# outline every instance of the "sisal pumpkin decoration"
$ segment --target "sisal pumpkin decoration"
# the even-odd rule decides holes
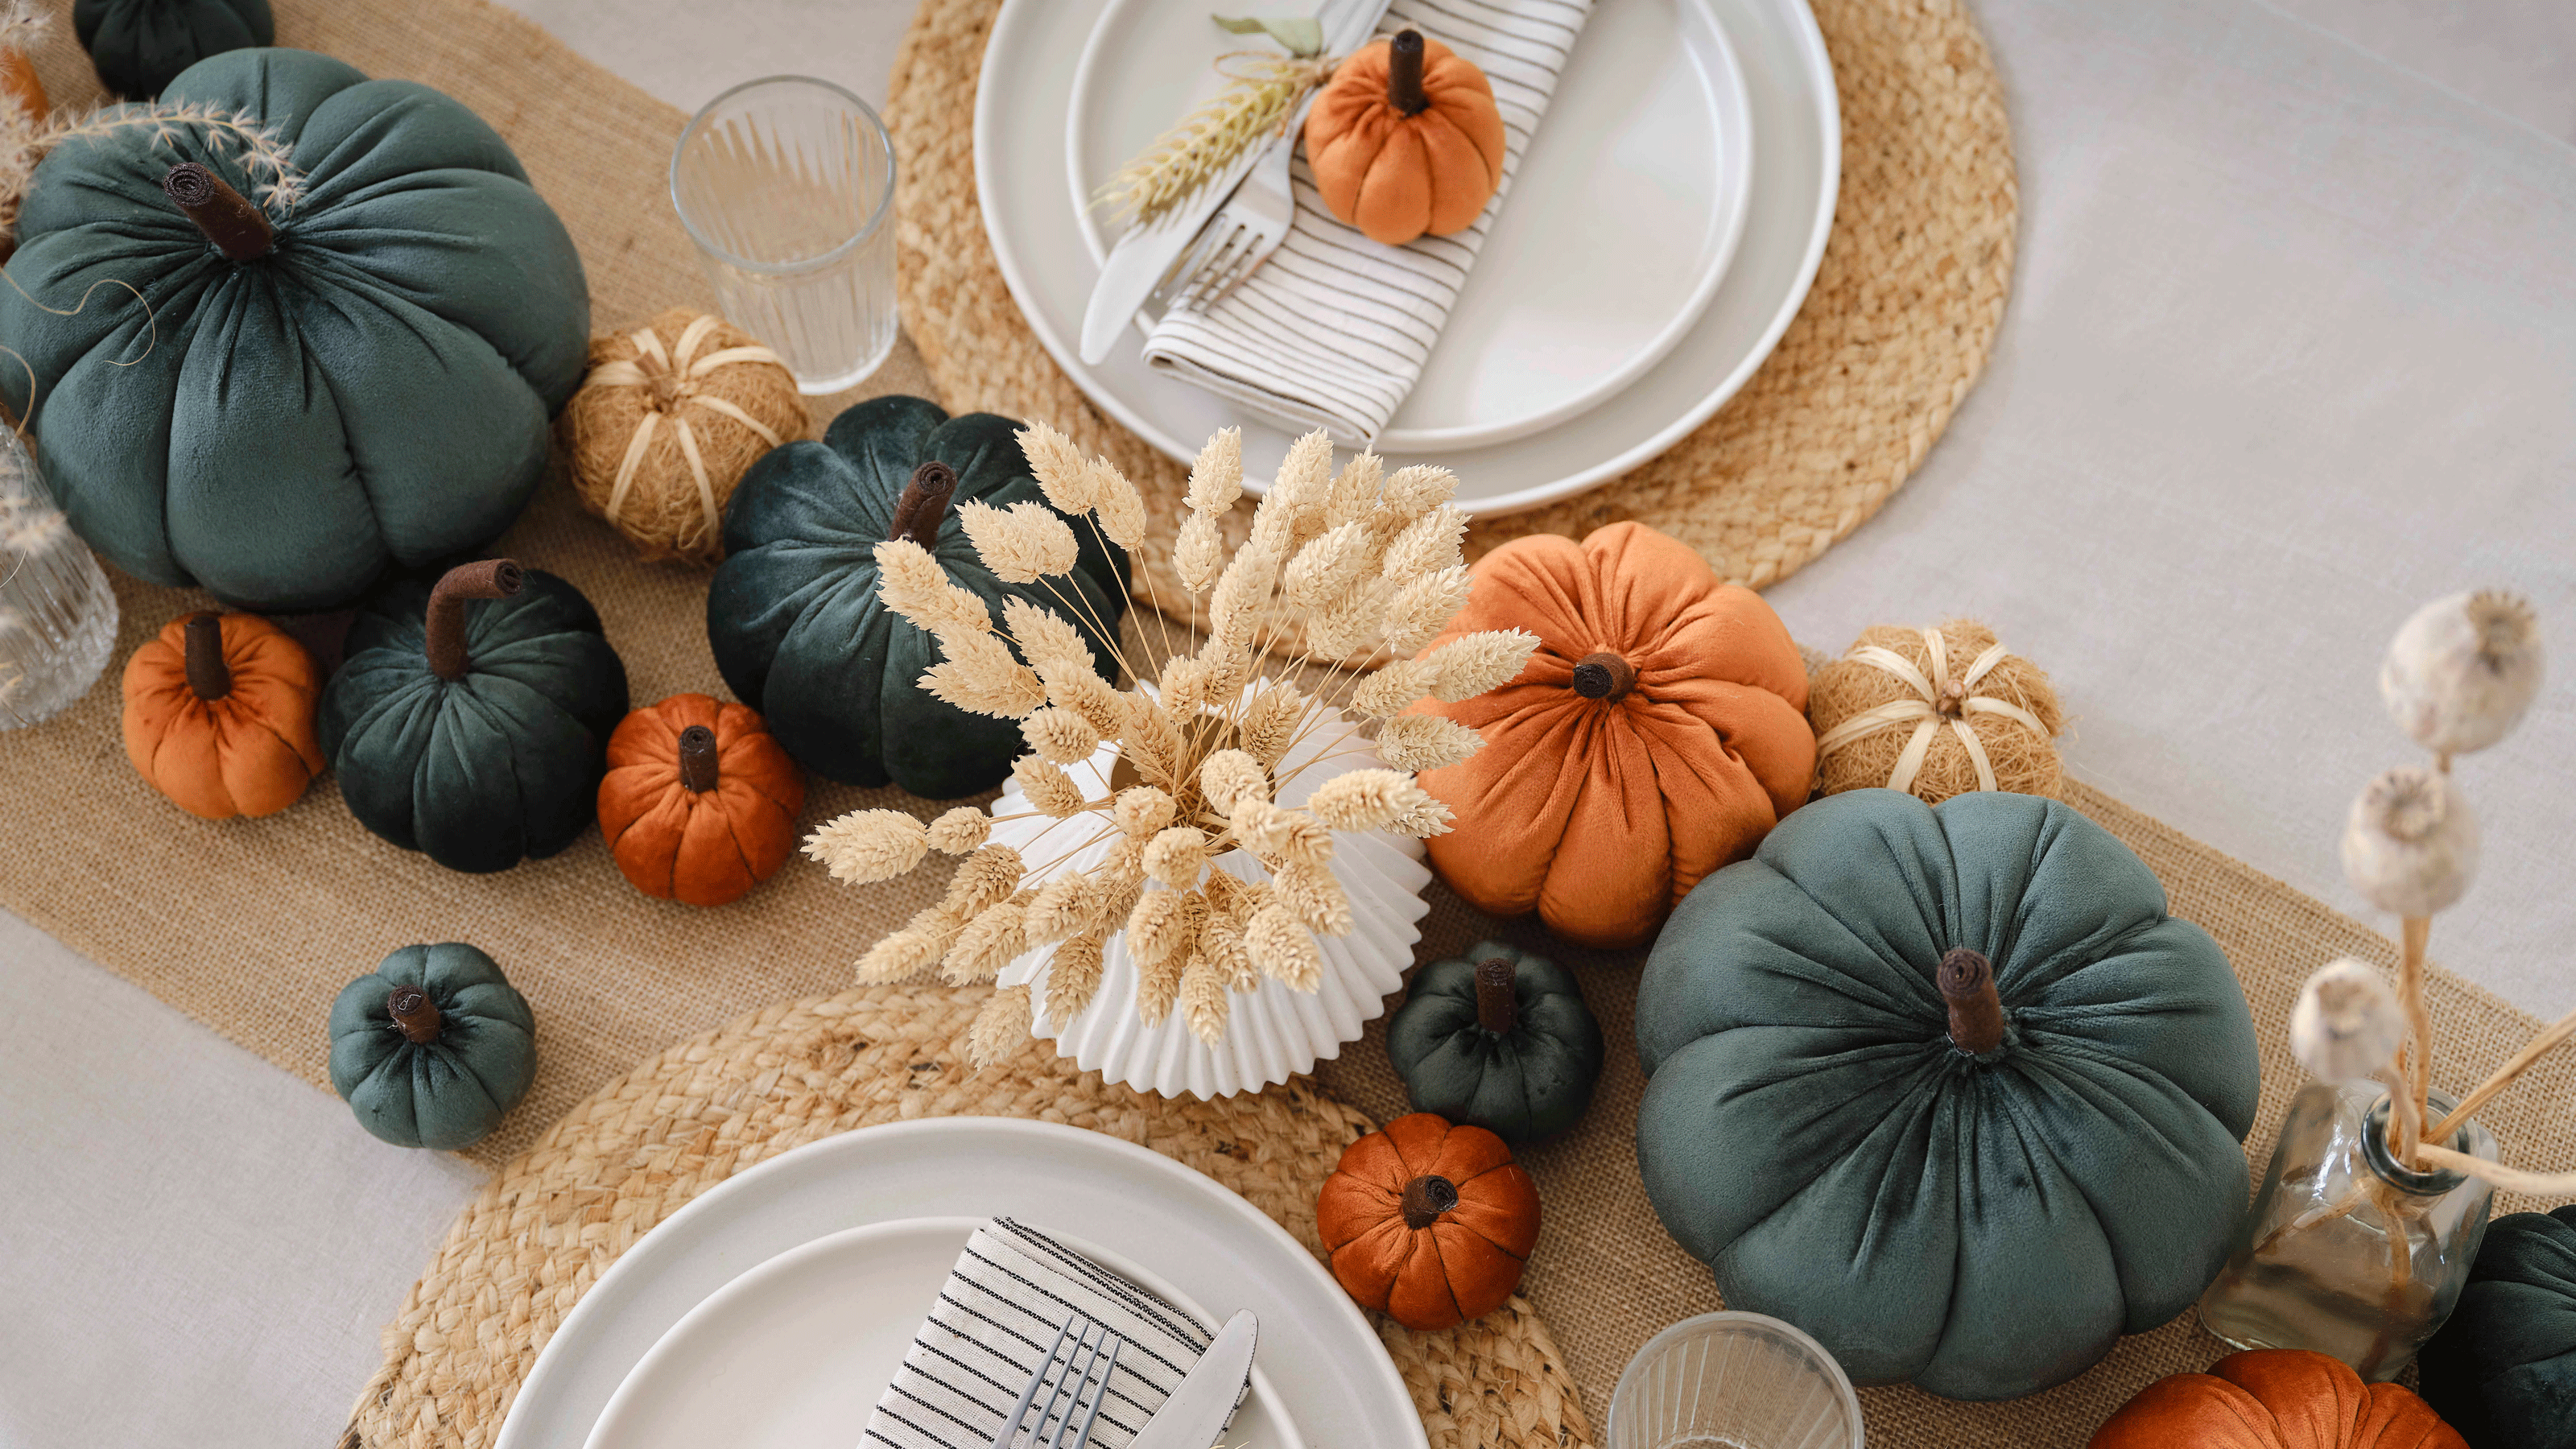
[[[333,1085],[369,1133],[399,1146],[454,1150],[479,1142],[526,1095],[536,1070],[535,1023],[527,1003],[487,954],[469,944],[445,943],[404,947],[342,989],[331,1008],[329,1070]]]
[[[1408,29],[1359,49],[1337,67],[1308,112],[1303,137],[1316,188],[1334,215],[1383,245],[1403,245],[1425,234],[1448,235],[1472,225],[1501,184],[1506,156],[1506,132],[1489,83],[1482,71],[1444,45]]]
[[[777,353],[717,316],[675,307],[638,330],[592,339],[589,371],[558,423],[569,448],[571,484],[584,506],[634,543],[645,559],[714,563],[720,556],[724,508],[744,473],[763,453],[804,432],[808,416],[794,377]]]
[[[2415,1393],[2395,1383],[2366,1384],[2342,1361],[2318,1352],[2275,1349],[2238,1352],[2221,1359],[2206,1372],[2170,1375],[2147,1386],[2107,1420],[2089,1441],[2089,1449],[2468,1449],[2468,1444]],[[2541,1449],[2535,1441],[2514,1440],[2515,1449]]]
[[[250,615],[198,613],[172,622],[131,656],[123,678],[123,731],[128,757],[144,779],[188,813],[206,819],[272,815],[295,802],[326,763],[313,724],[320,679],[304,646],[269,622]]]
[[[629,714],[611,737],[597,801],[600,826],[619,867],[631,883],[649,896],[714,907],[735,901],[778,870],[797,845],[796,818],[806,794],[802,774],[751,709],[702,694],[681,694]]]
[[[1784,1317],[1813,1335],[1864,1385],[1906,1380],[1953,1399],[2014,1398],[2074,1377],[2128,1334],[2162,1325],[2189,1307],[2223,1263],[2249,1194],[2244,1149],[2260,1086],[2256,1039],[2245,997],[2223,952],[2200,927],[2170,916],[2157,876],[2104,829],[2056,801],[1980,791],[1934,806],[1877,789],[1818,799],[1785,820],[1754,856],[1701,882],[1657,939],[1635,1002],[1639,1058],[1649,1077],[1636,1124],[1642,1181],[1663,1222],[1687,1252],[1708,1262],[1729,1306]]]
[[[1480,1127],[1453,1125],[1427,1112],[1398,1118],[1349,1145],[1319,1193],[1316,1224],[1336,1278],[1358,1303],[1418,1332],[1445,1329],[1501,1308],[1512,1295],[1539,1234],[1540,1206],[1534,1182],[1498,1136]]]
[[[1934,804],[1969,791],[1996,790],[2055,797],[2060,787],[2061,765],[2053,740],[2064,729],[2063,711],[2043,669],[2006,651],[1989,627],[1970,620],[1951,620],[1932,630],[1877,626],[1865,631],[1844,656],[1819,668],[1810,684],[1808,709],[1817,737],[1819,795],[1865,788],[1897,788]]]
[[[1485,747],[1455,766],[1423,773],[1420,783],[1457,812],[1454,832],[1430,839],[1432,865],[1469,904],[1500,917],[1536,911],[1552,932],[1579,945],[1621,949],[1648,941],[1673,905],[1709,872],[1747,855],[1780,818],[1807,798],[1815,745],[1805,719],[1807,674],[1786,628],[1754,592],[1723,582],[1688,545],[1630,521],[1599,529],[1579,544],[1554,535],[1531,535],[1496,548],[1475,565],[1469,600],[1443,635],[1518,626],[1542,640],[1516,680],[1487,694],[1455,703],[1427,700],[1410,712],[1438,716],[1480,732]]]
[[[373,833],[455,870],[487,873],[564,850],[593,820],[606,740],[629,706],[625,672],[592,607],[570,583],[508,560],[489,560],[452,569],[432,589],[404,579],[379,590],[361,607],[348,633],[346,661],[324,694],[318,730],[352,814]]]
[[[1603,1062],[1603,1038],[1572,974],[1555,963],[1498,941],[1486,941],[1459,958],[1432,961],[1415,974],[1407,999],[1388,1021],[1388,1053],[1415,1109],[1487,1129],[1514,1143],[1548,1137],[1574,1126],[1588,1105]]]
[[[2576,1204],[2545,1213],[2515,1213],[2492,1221],[2456,1306],[2439,1333],[2422,1350],[2418,1360],[2423,1394],[2475,1449],[2576,1449]]]
[[[117,97],[131,100],[155,97],[185,70],[216,53],[274,45],[274,21],[268,0],[77,0],[72,9],[74,29],[81,45],[89,54],[104,88]]]

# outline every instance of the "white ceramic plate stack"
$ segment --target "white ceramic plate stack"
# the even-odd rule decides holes
[[[1769,354],[1808,291],[1829,230],[1839,179],[1839,121],[1829,61],[1805,0],[1621,0],[1596,6],[1421,379],[1376,445],[1391,466],[1439,462],[1461,476],[1460,503],[1482,517],[1534,507],[1611,479],[1671,446],[1731,397]],[[1243,427],[1248,480],[1267,477],[1291,440],[1283,430],[1143,363],[1141,332],[1131,329],[1105,364],[1085,368],[1074,350],[1084,306],[1110,241],[1083,199],[1186,107],[1219,53],[1246,43],[1218,32],[1192,0],[1007,0],[987,46],[975,120],[975,162],[984,221],[1005,279],[1044,347],[1097,405],[1162,451],[1185,462],[1214,430]],[[1253,13],[1312,14],[1311,0],[1237,6]]]

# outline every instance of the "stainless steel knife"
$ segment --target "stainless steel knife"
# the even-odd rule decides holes
[[[1253,1312],[1239,1310],[1224,1326],[1213,1343],[1129,1445],[1129,1449],[1213,1449],[1243,1395],[1256,1345],[1258,1322]]]

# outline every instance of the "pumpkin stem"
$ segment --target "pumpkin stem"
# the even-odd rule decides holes
[[[387,1000],[388,1013],[407,1040],[415,1044],[426,1044],[438,1039],[441,1027],[441,1014],[426,992],[417,986],[404,985],[394,987]]]
[[[427,607],[425,652],[432,671],[442,680],[453,681],[463,678],[469,667],[464,625],[464,605],[467,600],[507,598],[521,590],[525,577],[520,565],[509,559],[492,559],[459,566],[445,573],[433,588]]]
[[[1497,1036],[1510,1034],[1516,1022],[1517,1008],[1513,963],[1501,957],[1492,957],[1477,963],[1474,975],[1478,1024],[1485,1030]]]
[[[1581,696],[1616,704],[1634,689],[1637,678],[1636,669],[1620,655],[1604,651],[1589,654],[1579,661],[1573,672],[1572,688]]]
[[[184,664],[187,683],[198,699],[209,702],[225,698],[231,692],[233,679],[225,659],[220,616],[212,612],[202,612],[191,617],[184,627]]]
[[[909,537],[925,549],[935,549],[941,524],[947,516],[957,480],[954,470],[944,462],[932,460],[920,464],[897,500],[888,537],[894,539]]]
[[[188,161],[171,168],[160,181],[163,190],[178,207],[230,261],[245,262],[267,256],[274,248],[276,231],[263,212],[203,164]]]
[[[1455,1208],[1459,1200],[1458,1188],[1446,1178],[1425,1174],[1410,1181],[1402,1194],[1401,1210],[1408,1229],[1419,1231],[1432,1225],[1439,1217]]]
[[[717,788],[720,776],[716,735],[712,730],[702,725],[692,725],[682,731],[678,740],[679,781],[683,787],[694,793],[706,793]]]
[[[1995,1050],[2003,1042],[2005,1022],[1989,959],[1972,949],[1958,946],[1945,953],[1937,968],[1936,983],[1948,1006],[1949,1035],[1956,1049],[1972,1056]]]
[[[1398,33],[1390,42],[1388,81],[1389,104],[1406,116],[1416,115],[1429,108],[1431,102],[1423,83],[1425,56],[1423,36],[1409,28]]]

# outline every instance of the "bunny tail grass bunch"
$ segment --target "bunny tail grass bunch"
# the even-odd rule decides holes
[[[907,538],[876,545],[886,606],[936,637],[942,655],[921,686],[962,709],[1019,721],[1029,747],[1013,774],[1028,809],[998,816],[963,806],[924,824],[900,810],[866,809],[833,820],[808,840],[806,851],[849,884],[883,881],[911,870],[932,851],[964,857],[944,897],[873,947],[858,966],[861,983],[891,982],[936,965],[952,984],[995,980],[1016,957],[1054,946],[1041,1004],[1026,984],[1000,988],[970,1031],[969,1055],[988,1064],[1027,1037],[1038,1007],[1060,1024],[1087,1008],[1102,984],[1104,947],[1121,930],[1140,970],[1139,1016],[1156,1026],[1176,1009],[1202,1043],[1223,1039],[1231,994],[1275,981],[1312,993],[1324,972],[1316,937],[1348,934],[1352,907],[1331,867],[1335,832],[1387,831],[1420,839],[1447,831],[1451,814],[1413,776],[1466,759],[1482,738],[1444,719],[1398,715],[1423,697],[1462,701],[1517,677],[1538,640],[1518,630],[1466,634],[1414,658],[1457,614],[1468,595],[1454,477],[1442,468],[1410,467],[1385,475],[1375,454],[1358,454],[1336,472],[1329,438],[1317,431],[1294,444],[1253,518],[1248,541],[1227,558],[1218,523],[1243,492],[1240,435],[1230,428],[1206,444],[1190,476],[1175,566],[1210,632],[1193,652],[1158,625],[1139,629],[1141,658],[1119,657],[1132,686],[1121,691],[1095,673],[1081,635],[1064,613],[1012,599],[999,620]],[[1033,475],[1053,507],[964,505],[958,517],[983,564],[1007,582],[1045,584],[1068,612],[1084,608],[1075,591],[1046,584],[1074,567],[1078,526],[1129,549],[1143,541],[1145,508],[1130,481],[1041,423],[1018,434]],[[1381,640],[1397,660],[1352,680],[1337,665],[1315,689],[1351,684],[1349,711],[1382,723],[1374,749],[1391,768],[1347,768],[1316,786],[1299,809],[1276,802],[1274,772],[1299,745],[1350,729],[1341,712],[1301,688],[1272,657],[1260,622],[1273,607],[1304,616],[1312,653],[1339,659]],[[991,837],[996,823],[1045,817],[1047,860],[1031,860]],[[1261,880],[1224,869],[1218,859],[1238,850],[1259,863]],[[1308,766],[1360,751],[1346,742],[1326,750]]]

